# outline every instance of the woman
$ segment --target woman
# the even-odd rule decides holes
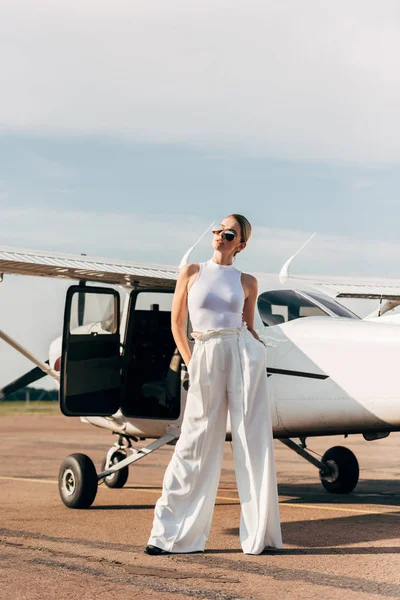
[[[228,407],[230,412],[234,461],[241,508],[240,539],[243,551],[248,554],[259,554],[268,546],[280,548],[282,544],[281,538],[270,412],[268,404],[265,349],[253,328],[258,286],[255,277],[240,272],[233,265],[234,256],[244,249],[251,233],[250,223],[243,215],[231,214],[213,232],[213,257],[205,263],[186,265],[179,275],[172,305],[172,331],[176,344],[189,372],[190,384],[180,436],[164,478],[162,495],[156,505],[152,531],[145,552],[153,555],[203,551],[209,532],[222,464]],[[186,323],[188,311],[192,325],[195,344],[192,357],[186,335]]]

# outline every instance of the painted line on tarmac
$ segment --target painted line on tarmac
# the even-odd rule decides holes
[[[386,515],[399,518],[400,517],[400,513],[387,511],[373,511],[360,509],[332,506],[320,505],[318,504],[314,505],[284,501],[279,503],[281,507],[304,508],[314,510],[321,510],[337,512],[344,512],[361,514],[380,515]],[[59,481],[43,479],[35,478],[30,478],[6,476],[0,476],[0,480],[5,480],[20,481],[34,483],[41,483],[57,485]],[[161,488],[147,488],[135,487],[134,489],[141,492],[154,494],[162,492]],[[233,504],[239,504],[239,499],[237,498],[221,496],[217,495],[216,500],[230,501]]]
[[[20,481],[37,483],[54,484],[58,484],[58,482],[54,480],[53,480],[34,478],[15,477],[9,476],[0,476],[0,480],[5,480]]]
[[[0,480],[20,481],[24,482],[53,484],[54,485],[58,484],[58,481],[45,479],[10,476],[0,476]],[[162,490],[162,488],[156,487],[141,487],[135,486],[133,489],[136,491],[147,493],[160,493]],[[227,500],[233,503],[238,504],[240,499],[229,497],[217,496],[216,499],[221,500]],[[128,485],[126,489],[130,489]]]
[[[400,517],[400,513],[392,511],[371,511],[359,509],[338,507],[321,505],[312,505],[297,503],[279,502],[280,506],[283,507],[288,506],[293,507],[297,507],[316,510],[324,510],[331,511],[348,512],[361,514],[380,515],[387,515],[399,518]]]
[[[309,509],[316,510],[324,510],[338,512],[347,512],[360,514],[381,515],[387,515],[395,517],[400,518],[400,513],[388,511],[375,511],[359,509],[339,507],[335,506],[317,505],[319,504],[313,505],[291,502],[284,501],[279,503],[280,507],[296,507]],[[239,504],[239,499],[230,497],[218,496],[215,498],[218,500],[232,501],[234,503]]]
[[[382,515],[389,515],[395,517],[400,518],[400,513],[392,511],[375,511],[342,507],[321,505],[318,504],[314,505],[283,501],[279,503],[280,507],[296,507],[309,509],[316,510],[321,510],[356,513],[359,514]],[[224,500],[236,502],[238,505],[239,499],[228,497],[217,496],[217,500]]]

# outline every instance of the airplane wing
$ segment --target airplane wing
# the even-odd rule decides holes
[[[91,281],[97,283],[102,282],[108,284],[140,287],[144,286],[165,287],[171,287],[178,276],[179,270],[176,266],[136,263],[128,261],[115,261],[103,258],[90,257],[83,255],[64,254],[0,246],[0,274],[12,274],[70,279]],[[400,280],[343,277],[338,280],[332,277],[313,277],[290,275],[286,278],[285,286],[302,287],[310,288],[336,298],[363,298],[389,300],[400,300]],[[276,275],[260,273],[259,277],[266,276],[277,280]]]
[[[107,259],[90,257],[82,255],[63,254],[23,249],[4,247],[0,247],[0,274],[11,274],[35,276],[92,281],[98,283],[103,283],[136,287],[149,286],[159,288],[171,287],[178,276],[178,268],[173,266],[152,265],[122,261],[114,261]]]
[[[390,302],[398,303],[400,300],[400,280],[396,279],[390,280],[386,278],[382,279],[351,277],[342,277],[339,282],[333,277],[313,277],[290,275],[290,268],[294,260],[315,236],[315,232],[301,247],[298,251],[287,260],[283,266],[279,274],[279,279],[282,285],[305,286],[312,290],[321,292],[335,298],[350,298],[386,300]]]
[[[345,298],[387,300],[395,301],[400,299],[400,280],[394,279],[350,278],[343,278],[340,281],[330,277],[321,277],[317,279],[305,277],[291,276],[286,281],[287,284],[301,284],[336,298]]]

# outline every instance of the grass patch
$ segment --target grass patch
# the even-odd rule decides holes
[[[17,401],[10,402],[4,401],[0,401],[0,416],[10,415],[47,414],[56,414],[60,412],[59,403],[51,401],[44,402],[40,401],[31,401],[29,404],[24,401],[19,402]]]
[[[53,550],[49,548],[37,546],[31,546],[29,545],[25,547],[29,549],[31,549],[37,551],[45,552],[54,554],[54,550]]]

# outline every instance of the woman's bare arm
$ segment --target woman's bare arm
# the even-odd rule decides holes
[[[258,335],[254,329],[254,321],[255,307],[258,295],[258,281],[254,276],[247,274],[242,273],[242,283],[245,293],[245,301],[243,311],[243,321],[246,322],[248,329],[257,340],[261,341]]]
[[[196,278],[199,271],[199,264],[189,264],[182,269],[178,277],[172,304],[171,317],[171,327],[173,336],[177,347],[186,365],[190,363],[191,355],[186,333],[186,324],[188,313],[187,295],[192,283]]]

